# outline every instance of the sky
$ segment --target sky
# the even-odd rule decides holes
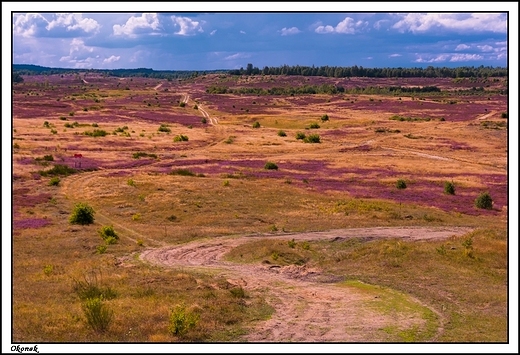
[[[406,67],[447,66],[508,66],[508,10],[519,8],[512,3],[496,3],[485,5],[446,3],[442,5],[419,6],[425,12],[419,12],[409,4],[385,3],[380,6],[373,3],[329,3],[311,4],[303,3],[284,5],[253,3],[248,5],[223,3],[209,4],[187,2],[171,3],[161,6],[154,3],[128,3],[124,5],[107,3],[105,12],[91,12],[100,4],[84,3],[51,6],[37,4],[12,6],[11,13],[2,10],[2,16],[11,15],[12,49],[12,62],[16,64],[34,64],[48,67],[113,69],[122,68],[151,68],[157,70],[193,70],[238,69],[250,63],[257,67],[290,65],[319,66]],[[120,9],[136,12],[109,12]],[[387,12],[372,12],[386,7]],[[283,12],[289,8],[299,12]],[[472,12],[453,12],[462,9]]]

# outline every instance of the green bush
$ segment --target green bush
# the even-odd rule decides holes
[[[86,135],[94,137],[103,137],[109,134],[104,130],[96,129],[92,131],[86,131],[85,130],[84,135]]]
[[[321,117],[321,121],[324,122],[329,120],[329,116],[326,114],[325,114]]]
[[[501,114],[501,118],[508,118],[508,113],[506,112],[502,112]]]
[[[306,138],[306,135],[302,132],[297,132],[296,135],[296,139],[298,140],[302,140]]]
[[[296,243],[294,239],[293,239],[289,241],[288,242],[288,246],[291,248],[295,248],[296,244]]]
[[[310,135],[305,138],[304,137],[304,142],[307,143],[319,143],[321,142],[320,137],[318,134],[310,134]]]
[[[273,162],[266,162],[266,165],[265,163],[264,169],[273,170],[277,170],[278,168],[278,166]]]
[[[113,319],[113,311],[107,306],[103,302],[101,298],[89,298],[82,304],[82,308],[85,316],[87,324],[96,332],[105,332],[110,325]]]
[[[92,224],[94,221],[94,216],[95,212],[92,207],[85,203],[76,204],[72,213],[68,220],[72,224],[78,224],[83,225]]]
[[[76,172],[78,172],[76,170],[65,165],[56,164],[53,168],[45,171],[39,171],[40,176],[47,176],[62,175],[67,176]]]
[[[104,241],[108,244],[115,244],[119,238],[117,234],[114,230],[113,226],[103,226],[99,231],[98,229],[98,233]]]
[[[398,181],[397,179],[396,185],[397,189],[405,189],[407,186],[406,182],[404,181],[406,180],[400,179]]]
[[[58,186],[60,182],[60,178],[58,177],[54,177],[49,181],[49,185],[52,186]]]
[[[188,169],[176,169],[169,173],[172,175],[190,176],[196,176],[196,174],[190,170]]]
[[[281,130],[279,131],[278,132],[278,136],[283,137],[287,136],[286,132],[282,130]]]
[[[203,124],[206,124],[207,122],[207,120],[204,116],[201,120],[202,125]]]
[[[320,127],[320,125],[318,123],[314,122],[312,123],[311,123],[309,127],[312,129],[319,129]]]
[[[444,193],[447,194],[451,195],[455,195],[455,187],[453,183],[451,182],[445,182],[444,185]]]
[[[255,121],[252,126],[254,128],[260,128],[261,126],[259,122],[257,121]]]
[[[134,159],[140,159],[140,157],[148,157],[152,158],[157,159],[157,155],[152,153],[138,152],[136,153],[134,153],[133,156]]]
[[[170,133],[171,131],[171,130],[167,125],[163,124],[161,124],[161,125],[158,129],[159,132],[163,132]]]
[[[180,134],[178,135],[176,135],[173,140],[174,142],[187,141],[189,140],[188,136],[187,136]]]
[[[185,107],[186,105],[186,103],[184,102],[182,102],[178,105],[181,107]]]
[[[175,308],[171,309],[170,313],[168,330],[171,334],[182,338],[184,336],[192,329],[196,326],[199,320],[200,316],[197,314],[186,309],[186,306],[183,304],[178,304]]]
[[[492,209],[493,200],[492,199],[488,192],[484,192],[480,194],[475,201],[475,205],[477,208],[484,209]]]

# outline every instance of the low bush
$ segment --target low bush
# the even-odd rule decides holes
[[[184,102],[182,102],[178,105],[181,107],[185,107],[186,105],[186,103]]]
[[[96,129],[92,131],[86,131],[85,130],[84,135],[86,135],[94,137],[103,137],[109,134],[104,130]]]
[[[158,129],[159,132],[163,132],[170,133],[171,131],[171,130],[167,125],[163,124],[162,123]]]
[[[312,123],[311,123],[309,127],[312,129],[319,129],[320,127],[320,125],[318,123],[314,122]]]
[[[259,122],[257,121],[255,121],[252,126],[254,128],[260,128],[261,126]]]
[[[74,208],[72,213],[69,218],[69,222],[72,224],[88,225],[94,223],[94,216],[95,212],[92,207],[85,203],[77,203]]]
[[[399,189],[405,189],[407,186],[406,182],[404,181],[406,180],[400,179],[398,180],[397,180],[396,184],[396,188]]]
[[[279,131],[278,132],[278,136],[282,137],[286,137],[287,135],[285,131],[281,130]]]
[[[187,141],[189,140],[188,136],[187,136],[180,134],[178,135],[176,135],[173,140],[174,142]]]
[[[152,158],[157,159],[157,155],[152,153],[138,152],[136,153],[134,153],[133,156],[134,159],[140,159],[142,157],[148,157]]]
[[[60,182],[60,178],[58,177],[54,177],[50,179],[49,184],[51,186],[58,186]]]
[[[176,169],[169,173],[172,175],[190,176],[196,176],[196,174],[190,170],[188,169]]]
[[[38,173],[42,176],[49,176],[62,175],[67,176],[77,172],[78,171],[65,165],[56,164],[54,167],[48,170],[44,171],[39,171]]]
[[[321,121],[324,122],[329,120],[329,116],[326,114],[325,114],[321,117]]]
[[[445,182],[444,185],[444,193],[447,194],[451,195],[455,195],[455,187],[453,183],[451,182]]]
[[[304,137],[304,142],[307,143],[319,143],[321,142],[320,137],[318,134],[310,134],[310,135],[305,138]]]
[[[298,140],[302,140],[306,138],[306,135],[302,132],[297,132],[296,135],[296,139]]]
[[[487,192],[483,192],[477,197],[475,201],[475,205],[477,208],[484,209],[492,209],[493,201],[489,193]]]
[[[277,170],[278,168],[278,166],[273,162],[266,162],[265,167],[264,165],[264,169],[271,170]]]
[[[98,229],[98,233],[101,237],[106,243],[107,244],[115,244],[119,238],[117,234],[114,230],[113,226],[103,226],[99,231]]]
[[[171,309],[170,312],[168,330],[170,334],[177,336],[182,338],[191,330],[197,326],[200,316],[194,312],[188,310],[184,304],[180,304]]]

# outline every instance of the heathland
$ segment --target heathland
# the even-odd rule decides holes
[[[463,78],[340,78],[312,76],[206,74],[172,80],[142,77],[117,77],[88,72],[75,74],[25,75],[13,85],[12,178],[12,212],[13,342],[507,342],[508,318],[508,173],[508,142],[507,79],[503,77]]]

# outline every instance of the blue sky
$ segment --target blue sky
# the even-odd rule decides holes
[[[257,67],[291,65],[387,67],[446,66],[508,66],[508,19],[506,11],[514,8],[514,4],[480,6],[467,4],[457,7],[456,3],[448,3],[453,10],[475,8],[474,12],[460,13],[449,13],[439,5],[430,7],[434,12],[405,12],[410,4],[390,3],[379,5],[369,3],[311,4],[304,3],[284,5],[251,3],[230,4],[226,3],[204,5],[192,2],[170,3],[168,7],[163,4],[162,8],[145,3],[106,4],[107,11],[122,10],[137,11],[129,13],[106,12],[88,13],[101,4],[77,3],[64,8],[41,5],[42,11],[27,13],[29,6],[22,3],[12,6],[11,26],[13,45],[12,62],[18,64],[34,64],[52,67],[79,68],[152,68],[158,70],[200,70],[241,68],[250,63]],[[262,13],[257,11],[285,11],[288,8],[305,12]],[[386,7],[398,12],[369,12]],[[237,13],[225,12],[231,10],[249,11]],[[480,12],[487,9],[501,12]],[[163,12],[174,8],[177,12]],[[195,12],[205,9],[213,12]]]

